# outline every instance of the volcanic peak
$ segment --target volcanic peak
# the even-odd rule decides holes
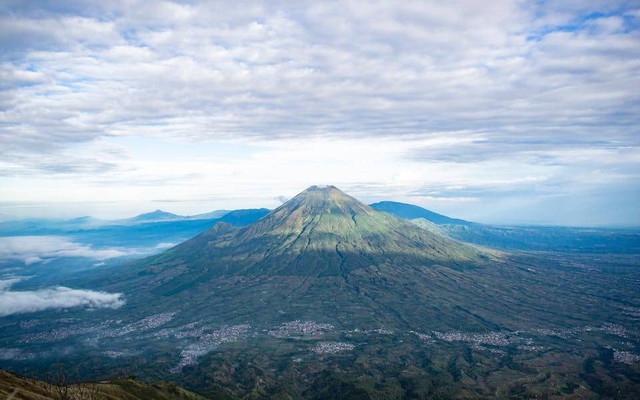
[[[334,186],[329,185],[327,186],[312,186],[308,188],[295,197],[289,202],[285,203],[282,208],[289,209],[303,207],[306,211],[310,211],[316,214],[322,214],[326,213],[335,214],[344,214],[350,216],[354,214],[369,214],[373,210],[368,206],[343,192]]]
[[[330,223],[334,225],[341,225],[342,228],[355,223],[356,218],[371,216],[375,211],[365,204],[346,194],[334,186],[311,186],[270,213],[251,227],[247,227],[246,232],[253,234],[267,233],[271,234],[278,233],[290,233],[303,231],[305,227],[314,226],[321,222],[321,226]]]

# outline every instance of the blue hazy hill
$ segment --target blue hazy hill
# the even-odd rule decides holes
[[[411,220],[416,224],[427,229],[467,243],[490,247],[505,250],[604,253],[620,253],[631,254],[640,253],[640,229],[624,228],[567,227],[559,226],[505,226],[482,224],[448,217],[423,208],[418,206],[399,202],[385,201],[370,205],[374,209],[387,212],[401,218]]]
[[[399,202],[389,201],[383,201],[369,205],[375,210],[380,211],[387,212],[404,219],[412,219],[423,218],[437,225],[447,224],[462,225],[469,225],[472,223],[464,220],[452,218],[414,205]]]

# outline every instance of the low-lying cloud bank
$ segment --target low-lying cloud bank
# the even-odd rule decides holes
[[[94,249],[89,246],[71,241],[69,238],[62,236],[10,236],[8,237],[0,237],[0,259],[18,260],[23,262],[27,265],[57,258],[70,257],[82,257],[103,260],[124,256],[128,254],[123,251],[115,249]]]
[[[114,309],[121,307],[125,304],[124,295],[121,293],[111,293],[80,289],[73,289],[62,286],[58,287],[28,291],[18,291],[0,290],[0,317],[16,314],[34,312],[52,309],[60,309],[80,307],[91,309],[105,308]],[[9,288],[5,284],[3,288]]]
[[[0,293],[8,289],[13,285],[18,282],[24,280],[24,277],[9,277],[11,278],[4,279],[0,279]]]

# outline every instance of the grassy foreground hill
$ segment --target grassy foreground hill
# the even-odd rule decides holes
[[[54,384],[40,380],[22,377],[7,371],[0,370],[0,398],[15,400],[179,400],[206,400],[206,398],[170,383],[162,382],[153,384],[149,384],[130,378],[120,378],[96,382],[69,384],[61,382]],[[60,380],[65,377],[59,376]]]

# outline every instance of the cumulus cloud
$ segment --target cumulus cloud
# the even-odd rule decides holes
[[[123,294],[119,293],[109,293],[97,291],[59,287],[27,291],[10,291],[6,285],[4,288],[0,289],[0,317],[23,313],[42,311],[52,309],[79,308],[86,308],[91,309],[106,308],[115,309],[123,306],[125,302]]]
[[[28,265],[53,259],[67,257],[81,257],[102,260],[124,256],[126,253],[120,250],[112,249],[94,249],[89,246],[73,242],[68,238],[61,236],[11,236],[7,237],[0,237],[0,259],[13,260],[18,260],[23,262]]]
[[[574,8],[501,1],[479,5],[465,1],[450,7],[439,2],[354,1],[348,4],[327,2],[291,6],[290,2],[248,5],[246,13],[213,3],[138,2],[135,7],[122,3],[100,13],[78,3],[75,10],[59,11],[44,1],[40,8],[6,11],[3,17],[4,50],[15,46],[16,55],[3,64],[13,88],[6,93],[9,108],[5,114],[7,132],[31,139],[24,147],[57,138],[68,144],[104,136],[140,133],[174,135],[190,138],[323,135],[382,135],[419,134],[445,130],[490,128],[500,132],[509,127],[560,131],[569,118],[575,131],[607,126],[613,120],[624,127],[638,122],[633,115],[619,115],[619,111],[638,101],[638,96],[624,88],[637,80],[638,35],[635,16],[626,16],[624,2],[596,3]],[[606,13],[601,18],[592,16],[598,12]]]

